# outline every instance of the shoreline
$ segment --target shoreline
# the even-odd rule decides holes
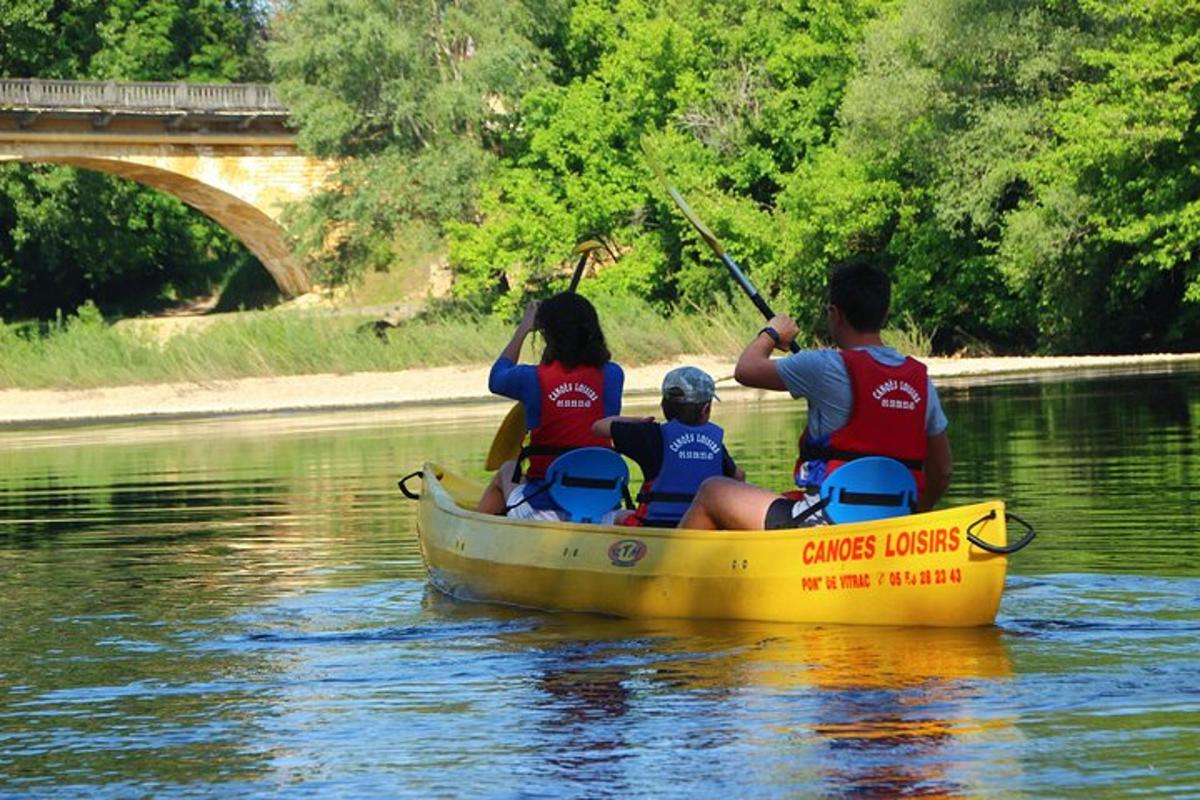
[[[435,367],[383,373],[324,374],[242,379],[209,382],[138,385],[79,390],[0,390],[0,428],[82,425],[141,420],[159,420],[259,414],[380,409],[424,405],[441,417],[449,405],[466,414],[471,406],[486,414],[511,401],[488,394],[486,386],[490,364],[467,367]],[[1096,372],[1159,370],[1200,363],[1200,353],[1109,356],[957,358],[925,358],[931,377],[941,386],[967,385],[1043,376],[1080,375]],[[662,375],[671,368],[685,364],[697,365],[719,379],[718,391],[724,400],[749,401],[777,394],[738,386],[732,382],[733,361],[696,355],[650,365],[626,368],[625,397],[650,399],[657,396]]]

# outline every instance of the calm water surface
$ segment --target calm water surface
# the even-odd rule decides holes
[[[1200,795],[1200,544],[1194,510],[1200,498],[1200,370],[944,388],[958,469],[949,503],[999,495],[1039,527],[1037,542],[1014,558],[996,627],[960,631],[622,620],[462,604],[427,589],[414,534],[413,509],[394,489],[394,479],[430,458],[476,473],[503,406],[486,416],[415,421],[399,411],[0,432],[0,796],[75,797],[201,796],[790,797]],[[796,403],[726,403],[717,410],[735,455],[759,483],[785,473],[803,417]]]

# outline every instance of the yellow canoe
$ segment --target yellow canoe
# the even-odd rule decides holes
[[[485,487],[434,464],[424,465],[417,526],[420,546],[433,586],[457,598],[550,610],[594,612],[618,616],[920,626],[978,626],[994,622],[1005,581],[1007,557],[975,544],[1003,547],[1007,542],[1004,503],[992,501],[887,520],[786,531],[695,531],[520,520],[471,511]]]

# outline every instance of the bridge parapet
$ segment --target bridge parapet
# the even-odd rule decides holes
[[[32,78],[0,78],[0,108],[27,110],[144,113],[180,112],[195,113],[225,113],[287,116],[287,109],[275,96],[270,86],[263,84],[206,84],[184,83],[47,80]]]

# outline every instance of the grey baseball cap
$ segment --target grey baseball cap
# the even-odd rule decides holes
[[[712,377],[699,368],[691,366],[685,366],[670,370],[664,377],[662,385],[663,396],[681,399],[685,402],[702,404],[718,398],[715,391],[715,383]]]

